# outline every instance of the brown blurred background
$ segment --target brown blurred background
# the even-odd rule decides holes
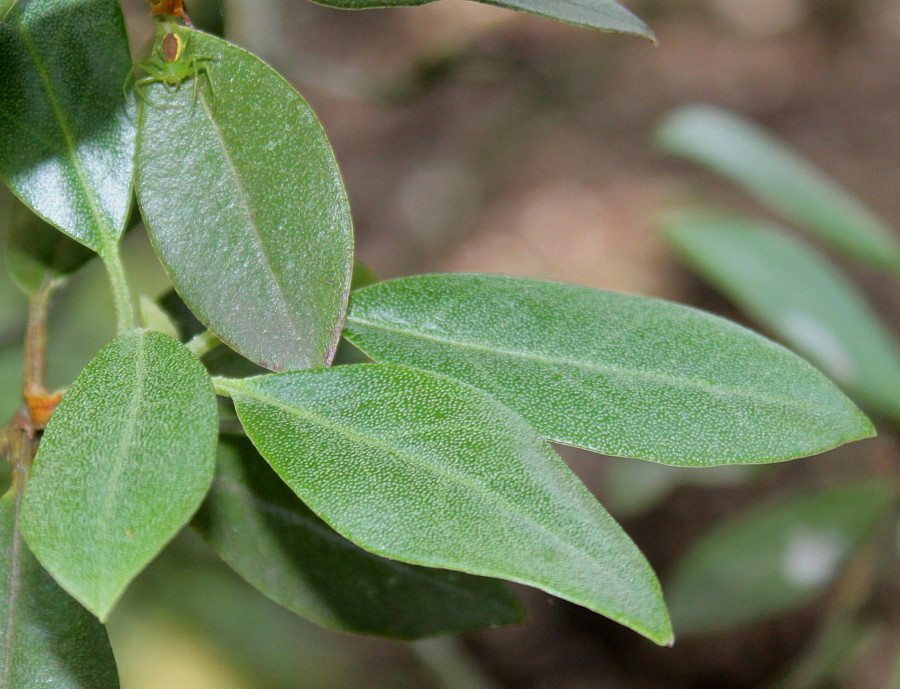
[[[354,210],[359,255],[381,278],[432,271],[484,271],[548,278],[688,302],[742,321],[742,315],[679,265],[658,230],[659,214],[696,198],[765,213],[730,185],[654,151],[650,134],[661,117],[678,104],[704,102],[725,106],[762,123],[818,164],[895,227],[900,227],[900,7],[897,0],[647,0],[628,4],[653,27],[660,43],[598,33],[463,0],[443,0],[423,7],[357,12],[335,11],[300,0],[225,0],[224,5],[197,0],[188,6],[199,23],[213,27],[224,19],[226,36],[269,61],[310,100],[332,140]],[[769,687],[790,670],[815,638],[830,594],[789,615],[714,636],[680,639],[673,649],[660,649],[613,623],[543,594],[523,590],[531,616],[528,625],[417,645],[351,638],[303,623],[253,593],[189,536],[176,543],[129,594],[112,627],[127,689],[353,689],[358,688],[535,689],[735,689]],[[714,470],[702,479],[659,479],[653,466],[618,473],[622,462],[565,449],[564,455],[645,551],[662,578],[694,539],[732,512],[794,487],[830,483],[867,471],[897,469],[898,441],[884,435],[823,456],[753,472]],[[882,582],[867,604],[883,627],[895,630],[818,688],[887,689],[900,635],[897,580]],[[873,273],[847,266],[897,333],[900,293]],[[143,0],[124,0],[135,51],[143,51],[154,30]],[[643,496],[649,483],[665,486],[657,495]]]

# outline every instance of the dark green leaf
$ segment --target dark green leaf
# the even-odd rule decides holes
[[[97,620],[65,593],[43,569],[25,545],[18,528],[16,498],[12,492],[0,500],[0,628],[0,689],[30,689],[40,687],[59,689],[117,689],[119,684],[114,657],[104,628]]]
[[[402,364],[449,375],[485,390],[522,414],[547,439],[604,453],[683,465],[772,462],[815,453],[873,434],[872,425],[835,386],[811,366],[783,348],[735,324],[688,307],[653,299],[607,292],[574,285],[492,275],[450,274],[414,277],[377,284],[353,294],[345,336],[374,360]]]
[[[664,150],[698,162],[733,180],[790,220],[804,225],[833,247],[860,261],[900,275],[900,243],[889,228],[847,192],[826,177],[814,166],[757,126],[721,109],[705,106],[689,106],[674,112],[665,119],[657,131],[657,140]]]
[[[655,40],[653,34],[645,23],[619,4],[610,0],[477,0],[483,3],[554,19],[581,27],[632,34]],[[312,0],[318,4],[336,8],[352,10],[424,5],[435,0]]]
[[[212,491],[193,524],[228,563],[260,591],[291,610],[322,625],[345,631],[408,639],[451,633],[521,621],[521,607],[502,582],[443,570],[421,568],[375,556],[343,538],[318,519],[268,467],[244,437],[223,438]]]
[[[674,623],[678,633],[701,633],[723,630],[788,611],[810,600],[831,582],[849,556],[886,516],[895,497],[895,487],[886,481],[867,480],[761,506],[719,526],[697,544],[678,565],[667,588]]]
[[[396,366],[360,365],[220,382],[220,387],[232,397],[247,434],[273,468],[310,508],[338,532],[373,553],[405,562],[509,580],[534,586],[608,616],[659,643],[671,643],[669,623],[656,578],[640,551],[545,442],[541,441],[522,418],[486,394],[454,380]]]
[[[851,282],[847,280],[817,252],[774,227],[735,218],[706,216],[688,216],[670,221],[666,232],[690,264],[769,330],[809,359],[862,403],[895,420],[900,420],[900,357],[890,335]]]
[[[38,290],[45,280],[57,280],[65,277],[79,269],[96,254],[66,236],[37,216],[21,203],[15,202],[12,219],[7,233],[6,262],[8,271],[13,279],[22,290],[29,294]]]
[[[194,31],[179,29],[186,42],[184,60],[205,58],[202,72],[174,90],[157,83],[147,87],[140,113],[137,170],[137,196],[153,242],[178,292],[196,315],[230,347],[255,362],[275,371],[319,367],[331,361],[337,344],[352,270],[352,230],[347,200],[332,151],[311,109],[289,84],[255,56],[220,39]]]
[[[119,5],[115,0],[20,0],[0,28],[0,173],[18,197],[42,217],[94,251],[116,240],[125,229],[131,198],[134,144],[134,118],[122,88],[131,65],[124,23]]]
[[[21,527],[33,552],[63,588],[104,621],[125,587],[191,517],[198,508],[212,480],[217,429],[216,404],[208,375],[199,362],[181,345],[165,335],[150,331],[133,331],[120,336],[98,353],[64,396],[43,437],[25,493]]]

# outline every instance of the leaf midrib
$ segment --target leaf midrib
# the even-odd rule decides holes
[[[296,316],[286,297],[286,286],[282,283],[283,279],[275,269],[268,252],[266,244],[256,222],[256,215],[251,206],[249,195],[243,183],[236,164],[233,159],[221,130],[216,121],[213,113],[206,101],[206,97],[202,90],[198,97],[207,117],[214,139],[231,174],[235,190],[247,219],[247,223],[252,235],[260,249],[259,255],[276,288],[275,292],[284,314],[295,336],[302,337],[304,330],[300,328],[296,320]]]
[[[295,415],[349,439],[385,452],[402,461],[406,461],[426,472],[473,490],[477,494],[488,495],[488,501],[497,504],[522,518],[550,536],[567,549],[575,551],[581,558],[585,557],[584,549],[567,541],[549,528],[537,522],[529,515],[497,493],[470,479],[464,475],[460,476],[443,470],[435,465],[420,461],[414,455],[408,454],[380,439],[364,435],[326,420],[299,407],[292,406],[254,387],[247,385],[241,385],[239,390],[243,392],[252,392],[257,401],[274,406],[290,414]],[[594,556],[588,556],[589,560],[596,565]]]
[[[667,383],[672,387],[687,390],[701,391],[712,396],[732,396],[775,406],[790,407],[801,410],[815,417],[822,416],[822,408],[796,399],[774,397],[730,387],[716,385],[697,380],[694,384],[686,384],[695,379],[681,378],[658,372],[620,366],[598,365],[563,357],[542,357],[534,354],[498,347],[489,347],[459,340],[452,340],[416,331],[406,330],[353,316],[348,314],[347,322],[412,338],[484,353],[493,356],[502,356],[536,362],[543,365],[555,365],[564,366],[612,377],[639,379],[658,384]],[[363,351],[370,352],[363,344],[355,341],[351,334],[348,338]]]
[[[101,245],[116,241],[114,228],[110,228],[104,217],[100,212],[86,174],[76,153],[75,139],[47,69],[35,44],[24,22],[19,25],[20,34],[34,62],[54,112],[66,145],[66,151],[79,182],[95,224],[95,228],[100,236]],[[100,250],[100,246],[91,246],[96,251]]]
[[[101,527],[105,537],[95,539],[95,562],[106,563],[108,554],[102,549],[102,545],[108,542],[108,535],[114,522],[111,517],[114,512],[114,502],[118,495],[119,482],[125,467],[125,458],[130,456],[130,452],[133,447],[132,437],[142,409],[146,386],[146,357],[144,336],[138,334],[133,370],[134,368],[136,384],[131,394],[131,402],[128,415],[121,429],[114,450],[111,454],[115,459],[112,469],[106,482],[107,489],[104,493],[104,498],[101,510]],[[105,588],[98,576],[98,593],[95,604],[100,601],[99,588]]]

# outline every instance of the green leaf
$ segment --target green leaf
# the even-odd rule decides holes
[[[178,29],[186,43],[184,60],[204,58],[204,71],[177,90],[156,83],[146,88],[146,101],[140,109],[136,191],[152,240],[177,290],[201,321],[231,348],[272,371],[319,367],[331,361],[337,344],[352,271],[352,231],[348,203],[333,153],[311,109],[289,84],[258,58],[224,40],[195,31]]]
[[[811,361],[866,406],[895,420],[900,420],[900,357],[890,335],[853,284],[846,279],[817,252],[774,227],[737,218],[698,215],[678,217],[667,224],[667,233],[689,264],[765,327]]]
[[[558,20],[566,23],[585,28],[630,34],[656,40],[654,34],[644,22],[616,2],[609,0],[477,0],[483,3]]]
[[[180,335],[174,322],[162,307],[158,305],[155,301],[142,294],[139,299],[139,311],[142,323],[145,328],[165,334],[175,340],[180,340]]]
[[[124,23],[119,4],[114,0],[20,0],[0,27],[0,153],[0,173],[18,197],[43,218],[83,244],[96,251],[121,235],[126,225],[131,198],[134,145],[134,118],[122,88],[131,65]]]
[[[225,438],[220,445],[218,467],[212,490],[193,524],[231,567],[267,596],[296,613],[325,626],[344,631],[407,639],[459,632],[522,621],[522,609],[502,582],[443,570],[427,569],[382,558],[363,550],[330,529],[271,471],[244,437]]]
[[[2,22],[15,5],[18,0],[0,0],[0,22]]]
[[[786,612],[809,601],[832,581],[848,558],[886,516],[894,499],[896,486],[882,480],[866,480],[760,506],[720,525],[698,543],[677,566],[666,589],[676,630],[681,634],[721,631]]]
[[[731,179],[788,219],[804,225],[837,250],[873,267],[900,275],[900,242],[888,227],[851,195],[828,178],[808,161],[757,126],[726,111],[708,106],[690,106],[675,111],[664,120],[656,132],[657,140],[662,149],[700,163]]]
[[[30,294],[38,290],[45,280],[59,280],[77,271],[89,261],[95,254],[84,246],[69,238],[37,216],[21,203],[15,202],[12,219],[7,232],[6,261],[8,272],[19,287],[25,292]]]
[[[0,634],[0,689],[30,689],[34,687],[51,687],[55,689],[118,689],[119,683],[113,653],[103,626],[63,591],[43,569],[25,545],[18,528],[16,497],[11,492],[0,500]]]
[[[396,366],[354,365],[321,370],[219,382],[221,388],[234,399],[238,414],[252,442],[283,479],[309,507],[339,533],[371,552],[404,562],[506,579],[533,586],[609,617],[662,644],[671,642],[668,618],[655,575],[639,550],[545,442],[541,441],[522,418],[486,394],[454,380]]]
[[[217,428],[216,403],[206,369],[183,346],[165,335],[150,331],[132,331],[120,336],[99,352],[64,396],[43,437],[25,493],[21,528],[33,552],[64,589],[104,621],[130,581],[189,520],[202,501],[212,479]]]
[[[586,28],[631,34],[648,38],[655,41],[655,37],[647,25],[621,5],[611,0],[509,0],[505,1],[485,0],[477,0],[483,3],[549,18]],[[435,0],[312,0],[318,4],[336,8],[353,10],[426,5]]]
[[[417,276],[378,284],[353,293],[344,336],[374,359],[446,374],[487,391],[524,416],[547,439],[608,454],[682,465],[773,462],[816,453],[874,433],[871,424],[829,380],[789,351],[733,323],[688,307],[654,299],[607,292],[575,285],[493,275],[449,274]]]

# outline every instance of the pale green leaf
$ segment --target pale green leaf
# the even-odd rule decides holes
[[[410,640],[521,621],[521,607],[502,582],[444,570],[423,568],[378,557],[351,543],[324,524],[265,464],[245,437],[222,438],[217,471],[210,494],[193,524],[229,565],[264,594],[291,610],[328,628]]]
[[[767,329],[815,364],[865,406],[892,419],[900,420],[900,356],[891,336],[853,284],[845,278],[816,251],[774,227],[731,217],[696,215],[672,219],[667,226],[667,233],[689,264],[725,293]]]
[[[892,231],[869,210],[810,163],[759,127],[725,110],[708,106],[689,106],[672,112],[657,129],[657,141],[664,150],[698,162],[733,180],[787,218],[805,226],[835,248],[864,263],[900,276],[900,241]]]
[[[100,351],[68,390],[51,419],[42,440],[25,493],[21,529],[34,553],[64,589],[104,621],[127,585],[191,517],[201,503],[212,479],[217,428],[216,403],[209,377],[202,365],[180,343],[153,331],[132,331],[120,336]]]
[[[254,378],[238,381],[220,381],[220,388],[231,396],[249,437],[280,476],[314,512],[342,535],[378,555],[410,563],[505,579],[534,586],[607,616],[662,644],[671,642],[668,618],[654,573],[635,545],[557,456],[518,415],[481,391],[453,380],[402,367],[369,364]]]
[[[321,366],[331,361],[336,348],[352,272],[352,229],[347,199],[333,153],[311,108],[287,82],[258,58],[224,40],[192,30],[178,29],[186,44],[183,60],[202,60],[203,71],[176,89],[158,83],[143,87],[145,100],[140,110],[136,184],[140,206],[155,247],[180,295],[201,321],[235,351],[271,370],[291,370]]]
[[[139,310],[142,324],[147,329],[162,333],[176,340],[180,340],[180,335],[176,326],[168,313],[157,304],[157,302],[142,294],[139,299]]]
[[[4,21],[8,14],[12,9],[18,0],[0,0],[0,22]]]
[[[134,116],[122,88],[131,65],[129,50],[121,9],[115,0],[20,0],[0,27],[0,174],[19,198],[43,218],[83,244],[98,252],[103,244],[116,240],[125,229],[132,196],[134,141]]]
[[[887,481],[871,479],[761,505],[720,525],[695,545],[677,566],[666,588],[677,633],[707,633],[724,630],[786,612],[809,601],[832,581],[858,546],[887,515],[896,494],[896,486]]]
[[[114,657],[104,628],[96,619],[64,592],[44,570],[27,548],[18,529],[16,496],[10,493],[0,500],[0,689],[29,689],[41,687],[56,689],[117,689],[119,684]]]
[[[604,453],[683,465],[772,462],[812,454],[873,434],[872,425],[832,383],[805,361],[781,347],[740,326],[692,308],[655,299],[619,294],[568,284],[492,275],[449,274],[413,277],[377,284],[354,293],[344,336],[376,361],[402,364],[449,375],[487,391],[524,416],[547,439]]]

